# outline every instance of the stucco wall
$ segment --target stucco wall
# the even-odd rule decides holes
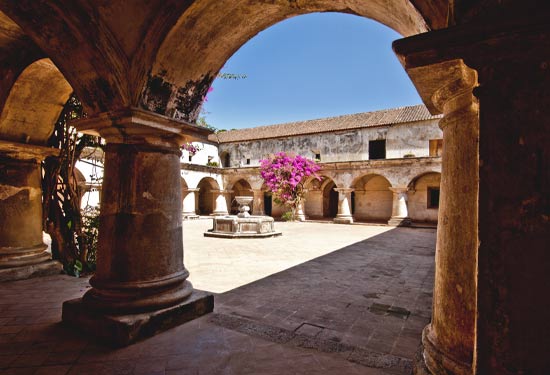
[[[428,208],[428,187],[432,187],[439,188],[440,184],[440,174],[432,173],[419,178],[408,193],[408,203],[409,215],[413,221],[419,221],[436,222],[438,218],[438,208]]]
[[[283,138],[227,143],[220,144],[219,148],[220,154],[226,152],[230,154],[230,163],[232,167],[247,166],[246,161],[250,159],[250,166],[258,166],[260,160],[271,154],[283,151],[299,154],[314,159],[316,154],[321,154],[321,162],[337,162],[369,160],[369,141],[386,139],[386,158],[401,158],[408,154],[417,157],[429,156],[429,139],[442,139],[442,133],[438,125],[438,119],[433,120],[370,128],[357,129],[344,132],[313,134]]]

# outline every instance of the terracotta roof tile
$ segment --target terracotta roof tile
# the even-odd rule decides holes
[[[424,105],[417,105],[376,111],[303,121],[264,126],[252,128],[233,130],[209,135],[209,141],[225,143],[273,138],[279,138],[299,135],[340,131],[359,128],[383,126],[440,118],[440,115],[432,116]]]

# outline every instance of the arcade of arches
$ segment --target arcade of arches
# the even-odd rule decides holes
[[[424,331],[417,373],[501,375],[550,373],[550,309],[548,276],[550,272],[550,48],[550,3],[536,0],[514,1],[486,0],[350,0],[340,1],[318,0],[237,0],[229,2],[214,0],[166,1],[0,1],[0,240],[0,272],[12,272],[14,268],[43,266],[46,257],[42,241],[39,161],[56,151],[46,147],[46,140],[71,90],[82,100],[89,117],[74,124],[80,131],[100,135],[107,141],[97,271],[82,299],[65,302],[62,320],[125,344],[133,339],[128,326],[141,327],[147,332],[151,316],[176,324],[212,310],[213,297],[193,289],[183,262],[179,146],[186,141],[205,140],[209,131],[190,124],[198,115],[203,97],[220,68],[241,45],[262,30],[289,17],[314,12],[346,12],[376,20],[398,31],[404,38],[394,42],[393,48],[431,113],[444,115],[440,123],[444,141],[432,319]],[[386,187],[399,199],[392,199],[392,212],[399,212],[409,191],[409,211],[425,205],[418,193],[429,187],[431,176],[416,176],[404,186],[388,186],[382,175],[359,176],[352,186],[339,186],[339,218],[345,221],[351,214],[387,216],[388,207],[366,210],[374,195],[380,195],[381,202],[390,200]],[[205,194],[220,189],[213,182],[205,182],[199,189]],[[331,215],[335,212],[330,199],[325,214]],[[118,327],[119,336],[113,337],[112,325]],[[154,243],[155,257],[148,250]]]

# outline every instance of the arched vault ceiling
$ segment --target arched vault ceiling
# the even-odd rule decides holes
[[[278,22],[298,15],[316,12],[341,12],[359,15],[381,22],[405,36],[412,35],[427,31],[428,27],[423,18],[414,6],[408,0],[314,0],[274,1],[235,0],[230,2],[215,0],[196,1],[183,15],[164,41],[159,51],[152,71],[153,75],[162,73],[166,80],[180,87],[185,85],[189,79],[195,80],[209,73],[215,74],[231,56],[245,43],[259,32]]]
[[[42,59],[28,66],[19,76],[12,88],[0,115],[0,138],[24,143],[39,144],[45,144],[52,132],[54,125],[71,93],[72,89],[61,73],[49,59]]]
[[[60,0],[56,1],[16,0],[0,0],[0,49],[26,34],[55,64],[71,84],[90,115],[119,108],[140,105],[140,95],[145,96],[152,77],[161,76],[169,83],[170,101],[174,102],[172,108],[179,106],[188,111],[195,110],[202,98],[203,85],[207,87],[228,58],[240,47],[256,34],[279,21],[298,15],[316,12],[341,12],[359,15],[379,21],[406,36],[423,32],[444,25],[443,16],[447,1],[411,0],[157,0]],[[170,105],[151,109],[141,97],[143,107],[168,115]],[[174,95],[178,90],[181,96]]]

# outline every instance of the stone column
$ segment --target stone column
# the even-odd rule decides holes
[[[304,205],[305,199],[302,199],[298,204],[298,205],[296,208],[295,219],[298,221],[302,222],[306,221],[306,215],[304,209]]]
[[[388,220],[388,225],[395,226],[410,226],[411,222],[410,218],[408,214],[408,207],[407,203],[408,199],[407,193],[408,189],[407,187],[389,187],[393,194],[392,207],[392,215],[389,221]]]
[[[355,190],[352,188],[335,188],[333,189],[339,193],[338,211],[337,215],[334,219],[335,223],[345,224],[349,224],[353,223],[353,217],[351,213],[351,209],[350,205],[351,199],[351,193]]]
[[[0,281],[6,281],[22,279],[30,277],[57,273],[61,272],[61,264],[51,261],[51,254],[46,252],[47,246],[43,243],[42,228],[42,192],[40,163],[43,158],[57,154],[59,150],[44,147],[5,141],[0,141]]]
[[[197,217],[196,208],[196,193],[198,193],[200,189],[188,189],[181,192],[184,194],[183,201],[183,207],[182,214],[184,218]]]
[[[252,189],[254,199],[253,200],[252,215],[259,216],[265,215],[264,208],[264,191],[260,189]]]
[[[440,203],[439,209],[435,263],[435,280],[431,323],[424,329],[422,341],[423,345],[423,361],[417,364],[416,373],[424,373],[452,375],[472,375],[475,337],[477,258],[478,238],[478,141],[479,135],[478,104],[472,93],[477,83],[477,74],[460,60],[450,60],[418,67],[409,67],[407,71],[432,113],[444,113],[444,118],[439,122],[443,132],[443,146]],[[394,47],[399,55],[400,47],[397,42]]]
[[[184,130],[194,131],[193,127],[147,112],[133,109],[121,112],[104,114],[90,119],[81,120],[74,125],[81,131],[98,131],[107,142],[100,218],[97,269],[90,281],[92,287],[82,299],[65,302],[63,306],[63,321],[87,330],[117,345],[125,345],[145,336],[194,318],[213,310],[213,297],[203,292],[196,292],[187,279],[189,274],[183,263],[181,182],[179,175],[180,167],[180,146],[184,141]]]
[[[228,209],[228,200],[231,196],[232,191],[228,190],[211,190],[215,197],[215,207],[212,213],[213,216],[224,216],[229,214]]]

